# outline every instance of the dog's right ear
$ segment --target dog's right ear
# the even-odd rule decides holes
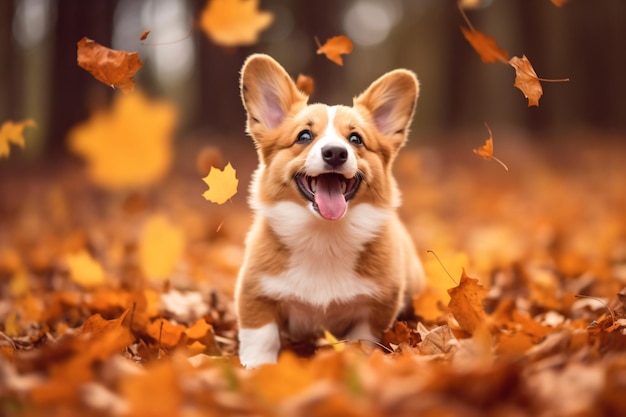
[[[247,59],[242,67],[241,74],[240,88],[243,104],[247,112],[247,132],[256,139],[260,139],[257,134],[259,129],[266,130],[273,130],[281,124],[290,111],[294,110],[296,105],[304,106],[308,98],[304,93],[300,92],[286,71],[270,56],[262,54],[254,54]]]

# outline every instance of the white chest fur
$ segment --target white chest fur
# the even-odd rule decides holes
[[[279,237],[289,248],[291,253],[287,269],[279,275],[262,277],[261,288],[266,294],[276,298],[293,298],[319,308],[326,309],[332,302],[345,302],[360,296],[375,296],[378,290],[374,281],[357,276],[356,271],[358,258],[366,243],[374,238],[389,219],[390,211],[378,208],[368,204],[360,204],[350,208],[342,219],[332,222],[315,218],[307,208],[291,202],[282,202],[272,206],[259,208]]]

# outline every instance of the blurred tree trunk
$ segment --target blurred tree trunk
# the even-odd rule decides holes
[[[77,42],[85,36],[107,46],[111,45],[114,22],[114,14],[118,0],[96,1],[72,0],[57,1],[57,20],[55,29],[54,52],[52,86],[50,109],[51,113],[50,131],[47,149],[48,153],[58,154],[64,151],[67,131],[75,124],[85,119],[94,105],[93,101],[95,92],[92,88],[94,82],[92,76],[76,65],[76,56]],[[110,97],[113,92],[105,93]]]
[[[15,58],[15,53],[12,40],[12,19],[14,12],[13,1],[0,1],[0,124],[6,119],[13,119],[23,116],[16,114],[17,105],[15,101],[19,99],[16,89],[18,85],[17,81],[14,77],[17,75]]]

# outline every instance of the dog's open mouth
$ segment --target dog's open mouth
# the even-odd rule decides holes
[[[314,177],[303,174],[296,174],[295,181],[300,191],[308,200],[312,202],[315,210],[319,212],[322,217],[331,220],[336,220],[342,217],[346,210],[348,201],[353,198],[359,187],[361,182],[361,176],[357,174],[354,178],[345,178],[342,174],[332,173],[325,173]]]

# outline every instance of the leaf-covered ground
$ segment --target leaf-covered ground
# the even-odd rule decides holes
[[[236,327],[231,302],[234,279],[242,258],[244,237],[251,218],[245,204],[246,186],[255,160],[251,144],[241,139],[242,149],[224,150],[238,171],[240,192],[230,202],[218,207],[201,198],[206,187],[193,167],[194,152],[179,152],[177,168],[160,186],[138,192],[106,192],[90,184],[81,168],[69,163],[24,164],[4,162],[0,163],[0,414],[8,416],[195,416],[240,415],[302,416],[417,416],[577,416],[626,414],[626,315],[620,294],[626,282],[626,149],[622,138],[548,138],[532,141],[520,135],[499,133],[497,155],[509,166],[509,171],[470,152],[481,140],[445,138],[404,150],[395,167],[405,200],[401,212],[419,247],[429,278],[430,288],[414,301],[418,316],[396,325],[377,350],[358,343],[332,343],[332,335],[312,346],[294,346],[282,355],[278,364],[254,370],[241,370],[236,357]],[[219,160],[219,152],[209,150],[202,155]]]

